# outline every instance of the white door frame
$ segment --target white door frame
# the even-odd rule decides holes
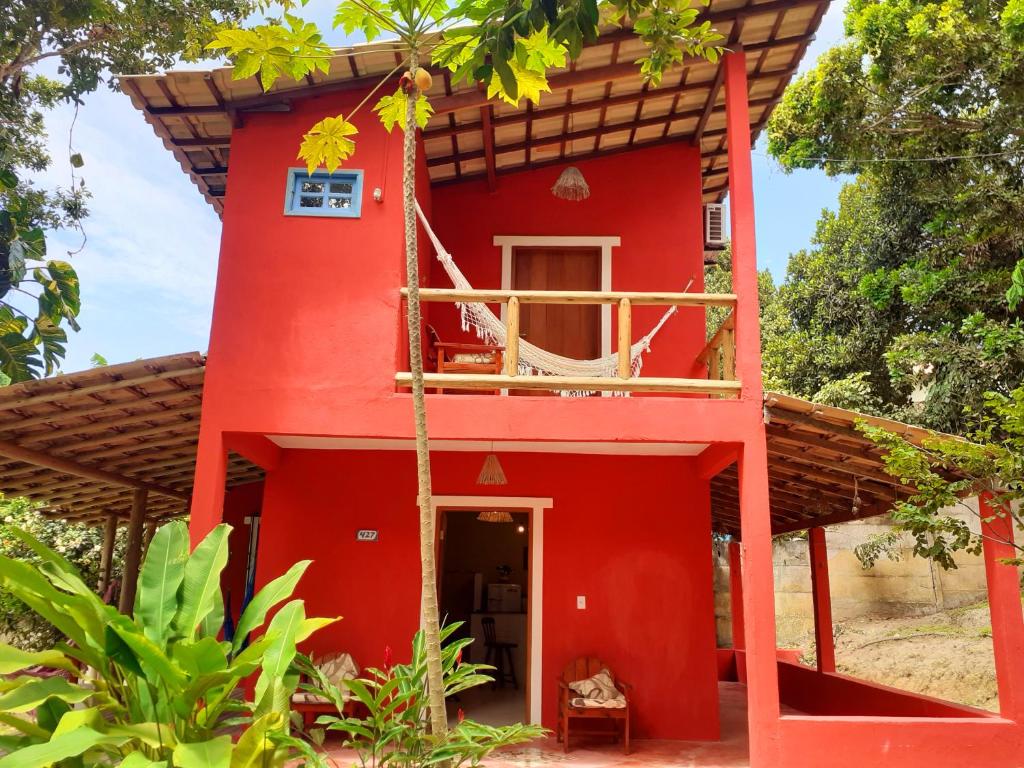
[[[531,511],[531,525],[529,591],[530,624],[529,633],[529,719],[531,723],[538,724],[542,722],[542,690],[543,564],[543,532],[544,510],[553,508],[553,499],[541,497],[454,495],[434,495],[432,499],[432,508],[436,522],[439,509],[480,508],[499,508]]]
[[[502,247],[501,278],[501,290],[512,290],[512,266],[513,248],[518,247],[535,247],[542,246],[565,247],[595,247],[601,249],[601,272],[600,291],[612,291],[612,248],[621,246],[621,238],[617,236],[502,236],[493,237],[493,245]],[[609,356],[612,350],[611,329],[612,306],[608,304],[601,304],[600,312],[601,356]],[[506,304],[501,305],[501,320],[506,320]]]

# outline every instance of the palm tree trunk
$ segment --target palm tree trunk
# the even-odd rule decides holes
[[[440,624],[436,582],[434,518],[431,500],[432,491],[424,390],[421,336],[421,311],[419,293],[419,274],[415,201],[416,131],[415,104],[418,93],[413,80],[408,97],[403,149],[403,195],[408,303],[407,318],[416,442],[421,570],[421,609],[424,626],[427,669],[428,699],[432,733],[443,736],[447,731],[447,726],[440,642]],[[410,72],[414,75],[418,66],[418,52],[414,47],[410,55]]]

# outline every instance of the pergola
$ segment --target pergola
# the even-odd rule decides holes
[[[43,515],[105,527],[102,571],[104,586],[110,577],[114,544],[118,525],[129,524],[122,606],[134,600],[134,582],[145,541],[160,522],[188,515],[198,435],[205,357],[195,352],[101,367],[0,388],[0,491],[8,496],[22,496],[44,504]],[[231,456],[228,471],[228,486],[259,480],[263,471],[240,456]]]
[[[657,87],[643,82],[636,62],[645,49],[630,29],[608,30],[568,67],[550,74],[551,93],[544,94],[539,105],[526,100],[518,106],[490,102],[485,93],[474,85],[452,82],[448,72],[432,68],[434,83],[429,93],[435,114],[420,137],[432,185],[449,184],[475,178],[485,179],[492,190],[502,174],[643,147],[682,142],[701,147],[704,202],[720,201],[728,191],[723,66],[692,57],[668,73]],[[121,86],[211,205],[221,214],[227,185],[231,132],[255,112],[288,112],[297,98],[372,88],[402,60],[401,55],[376,43],[338,49],[328,72],[309,75],[301,84],[283,78],[265,92],[256,77],[234,81],[231,68],[121,77]],[[829,0],[712,0],[697,20],[710,22],[724,37],[729,50],[743,50],[746,61],[751,135],[756,139],[781,97],[829,5]]]

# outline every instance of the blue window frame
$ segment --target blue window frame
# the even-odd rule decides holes
[[[321,170],[309,175],[305,169],[293,168],[289,170],[286,192],[285,215],[291,215],[358,218],[361,214],[363,171],[355,170],[336,171],[333,175]]]

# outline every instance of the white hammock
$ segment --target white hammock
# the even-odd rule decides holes
[[[616,377],[618,373],[618,355],[612,354],[591,360],[580,360],[555,354],[521,339],[519,345],[519,375],[552,375],[576,377]],[[461,313],[462,329],[466,331],[473,330],[480,339],[486,343],[506,347],[506,326],[489,308],[486,303],[475,302],[455,303]],[[472,290],[472,286],[434,233],[417,200],[416,208],[419,219],[435,250],[437,259],[444,268],[456,290]],[[642,355],[650,350],[652,341],[667,321],[677,310],[677,306],[670,306],[649,333],[631,345],[631,376],[637,377],[642,367]],[[585,396],[593,393],[589,391],[560,391],[562,396]]]

